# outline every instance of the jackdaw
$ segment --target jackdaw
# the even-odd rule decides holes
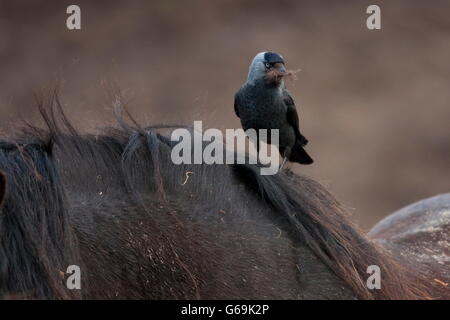
[[[243,129],[255,129],[258,134],[258,129],[267,129],[268,133],[266,143],[270,143],[270,129],[279,129],[279,151],[283,158],[282,168],[287,158],[289,161],[307,165],[313,163],[313,160],[304,149],[308,141],[300,132],[299,125],[299,119],[293,99],[285,87],[284,78],[288,73],[285,68],[285,63],[282,56],[273,52],[261,52],[255,56],[250,66],[247,80],[241,87],[235,95],[234,107],[236,115],[240,118]],[[259,154],[260,142],[260,137],[257,136],[256,146]]]

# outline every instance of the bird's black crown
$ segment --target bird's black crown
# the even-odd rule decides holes
[[[266,52],[264,55],[264,57],[265,61],[271,64],[278,63],[283,63],[284,65],[284,60],[282,56],[276,53],[272,52]]]

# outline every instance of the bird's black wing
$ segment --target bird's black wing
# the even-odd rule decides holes
[[[240,118],[239,113],[239,90],[235,95],[234,104],[234,108],[235,114],[236,114],[238,118]]]
[[[287,90],[283,90],[283,100],[287,107],[287,120],[289,124],[293,127],[297,138],[298,138],[301,145],[304,146],[308,143],[308,140],[300,133],[299,124],[299,119],[294,101],[293,99]]]

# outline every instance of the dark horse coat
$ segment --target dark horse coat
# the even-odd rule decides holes
[[[25,128],[17,138],[0,143],[0,187],[2,206],[0,213],[0,298],[39,298],[62,299],[68,298],[207,299],[231,298],[280,299],[378,299],[441,298],[445,294],[419,274],[401,265],[355,229],[347,219],[344,210],[326,190],[312,179],[285,171],[274,176],[260,176],[258,167],[251,165],[173,165],[170,159],[171,143],[155,129],[123,124],[120,129],[109,129],[98,135],[80,134],[66,121],[55,96],[41,111],[47,125],[46,129]],[[370,291],[366,286],[368,265],[379,265],[382,275],[382,289]],[[68,265],[78,265],[81,269],[81,290],[69,290],[66,285]]]
[[[418,269],[426,275],[428,279],[437,283],[447,289],[447,298],[450,294],[450,193],[447,193],[419,201],[400,210],[383,219],[372,228],[368,235],[373,239],[381,244],[392,253],[400,253],[406,262]]]

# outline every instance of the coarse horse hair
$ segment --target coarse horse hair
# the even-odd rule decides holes
[[[280,288],[286,283],[261,271],[262,261],[271,266],[292,259],[291,267],[302,263],[302,250],[285,249],[292,246],[306,248],[316,260],[307,268],[326,270],[344,297],[366,299],[421,299],[440,298],[440,292],[423,277],[371,241],[351,223],[346,211],[325,188],[311,178],[285,170],[273,176],[261,176],[257,165],[242,164],[226,165],[174,165],[170,160],[172,142],[161,132],[166,126],[141,127],[128,113],[118,118],[120,127],[108,128],[97,134],[81,134],[70,123],[64,114],[58,95],[54,94],[39,101],[39,109],[45,122],[44,129],[27,124],[9,141],[0,141],[0,166],[4,199],[0,214],[0,296],[17,296],[41,298],[119,297],[138,298],[192,298],[249,297],[259,297],[257,293],[233,291],[233,278],[240,272],[251,278],[249,263],[255,264],[253,291],[262,286],[270,292],[269,281],[279,281],[280,297],[286,297],[294,288]],[[89,289],[82,294],[67,290],[64,285],[64,269],[74,262],[96,274],[83,282]],[[366,287],[367,269],[372,264],[381,268],[382,289],[372,291]],[[111,289],[112,278],[129,284]],[[259,237],[275,229],[281,233],[276,237]],[[238,250],[250,255],[252,250],[257,252],[246,261]],[[279,262],[274,259],[268,252],[279,252]],[[127,271],[115,266],[119,261],[127,266]],[[220,294],[210,288],[216,285],[222,287]],[[150,295],[147,281],[156,290]],[[255,222],[262,217],[271,224]],[[146,276],[136,276],[142,269]],[[228,258],[218,262],[217,256]]]

